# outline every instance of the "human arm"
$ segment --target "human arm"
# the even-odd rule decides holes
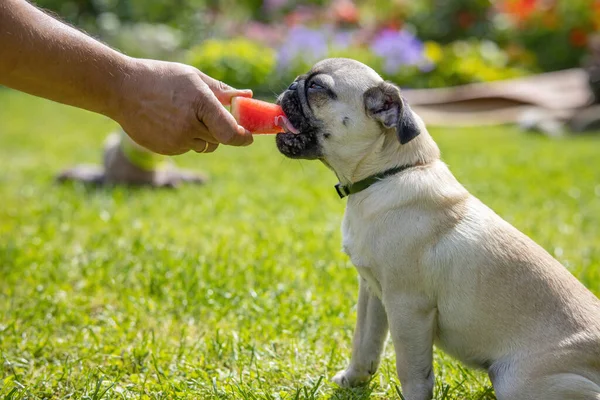
[[[228,104],[233,96],[251,96],[251,92],[237,90],[211,78],[194,68],[183,64],[130,58],[91,38],[80,31],[58,21],[23,0],[1,0],[0,5],[0,84],[38,96],[106,115],[119,123],[133,140],[152,151],[166,155],[181,154],[191,149],[202,151],[208,144],[207,152],[215,150],[219,143],[231,145],[246,145],[252,142],[252,136],[240,126],[221,104]]]

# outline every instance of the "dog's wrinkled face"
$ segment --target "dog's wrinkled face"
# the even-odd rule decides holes
[[[279,151],[290,158],[321,159],[327,163],[332,158],[350,158],[355,157],[382,134],[392,129],[396,130],[401,143],[406,143],[418,134],[418,129],[411,118],[412,114],[401,98],[399,88],[383,80],[374,70],[359,62],[349,59],[336,58],[323,60],[315,65],[307,74],[299,76],[280,96],[278,101],[287,117],[282,123],[286,132],[277,135],[276,141]]]

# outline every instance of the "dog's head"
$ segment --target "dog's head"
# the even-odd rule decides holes
[[[286,132],[277,135],[276,141],[279,151],[289,158],[320,159],[329,165],[350,160],[362,159],[376,141],[384,144],[383,137],[392,138],[396,144],[406,144],[419,135],[422,127],[400,94],[400,88],[384,80],[373,70],[364,64],[350,59],[336,58],[323,60],[315,65],[307,74],[299,76],[279,97],[278,101],[289,121],[285,121]]]

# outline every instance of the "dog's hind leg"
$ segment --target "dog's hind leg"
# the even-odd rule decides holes
[[[380,300],[376,296],[369,292],[366,281],[361,277],[358,300],[357,321],[353,341],[353,350],[350,364],[347,369],[336,374],[331,380],[342,387],[349,387],[359,385],[368,381],[378,368],[383,349],[388,332],[388,324],[385,310]]]
[[[523,379],[517,382],[512,382],[506,381],[501,385],[494,385],[498,400],[600,400],[600,386],[583,376],[571,373],[561,373],[533,379]]]

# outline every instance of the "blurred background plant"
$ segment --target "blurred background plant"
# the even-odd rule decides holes
[[[254,90],[263,91],[268,87],[268,81],[275,68],[276,60],[276,54],[275,50],[263,44],[241,37],[231,39],[209,39],[190,49],[185,62],[195,66],[213,78],[226,82],[235,87],[253,87]]]
[[[38,5],[53,11],[63,18],[132,56],[175,60],[190,63],[209,74],[234,86],[247,87],[266,94],[278,93],[293,78],[319,59],[334,56],[352,57],[366,63],[403,87],[437,87],[503,79],[537,72],[550,71],[581,66],[592,36],[600,30],[600,0],[406,0],[376,1],[357,0],[311,1],[276,0],[88,0],[37,0]]]

